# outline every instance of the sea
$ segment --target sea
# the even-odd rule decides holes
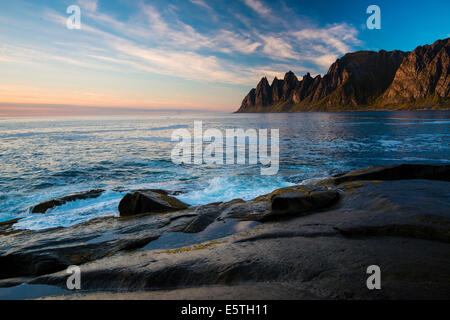
[[[41,230],[74,225],[97,217],[118,215],[118,204],[127,192],[140,189],[163,189],[176,192],[179,199],[193,206],[239,198],[248,200],[278,188],[299,184],[306,184],[335,174],[372,166],[393,165],[403,163],[446,164],[450,163],[450,111],[379,112],[361,112],[265,114],[240,114],[188,112],[149,113],[131,116],[0,118],[0,222],[22,217],[14,226],[15,229]],[[171,139],[175,130],[186,129],[192,132],[196,121],[202,121],[203,130],[218,129],[225,134],[227,129],[279,129],[279,169],[276,175],[261,175],[261,164],[177,164],[172,161],[171,152],[178,143]],[[38,203],[57,197],[98,188],[106,190],[99,198],[70,202],[41,214],[31,214],[31,208]]]

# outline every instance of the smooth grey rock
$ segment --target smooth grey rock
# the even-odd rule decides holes
[[[167,192],[163,190],[143,190],[141,191],[136,191],[132,193],[128,193],[119,203],[119,210],[120,216],[130,216],[149,213],[162,213],[180,210],[188,208],[188,205],[173,197],[169,196]]]
[[[306,194],[299,192],[290,192],[277,195],[273,198],[271,207],[273,215],[287,215],[304,214],[316,210],[327,208],[337,203],[340,197],[339,192],[332,190],[326,191],[314,191],[308,194]]]
[[[437,166],[433,165],[411,164],[402,164],[388,167],[377,167],[364,169],[350,172],[343,174],[335,175],[331,180],[336,186],[345,182],[371,180],[384,180],[382,181],[399,180],[420,179],[435,180],[450,181],[450,165],[445,165]]]
[[[370,182],[344,189],[344,195],[337,205],[313,214],[265,223],[259,227],[221,239],[189,247],[170,250],[155,250],[136,253],[123,253],[90,263],[82,268],[85,289],[115,291],[119,290],[142,291],[158,289],[171,290],[178,288],[198,288],[214,285],[240,288],[235,295],[229,294],[229,299],[242,297],[245,293],[242,288],[255,287],[263,283],[271,283],[276,291],[270,295],[294,298],[349,299],[416,299],[447,298],[450,291],[450,280],[449,230],[450,220],[448,182],[422,180]],[[366,286],[367,267],[374,264],[379,265],[382,271],[382,290],[369,291]],[[60,273],[36,278],[33,283],[64,285],[66,274]],[[253,202],[245,202],[249,209]],[[268,202],[259,200],[254,205]],[[245,205],[236,202],[233,207]]]
[[[104,191],[102,188],[93,190],[82,192],[75,193],[68,195],[60,197],[54,198],[50,200],[43,202],[33,207],[31,210],[32,213],[44,213],[48,210],[55,207],[63,205],[68,202],[80,200],[96,198],[100,196]]]
[[[128,291],[145,294],[159,290],[172,297],[180,290],[190,290],[200,297],[213,299],[205,288],[216,287],[219,292],[226,292],[227,299],[237,299],[244,296],[262,298],[276,297],[294,299],[448,299],[450,291],[450,209],[449,182],[423,179],[379,181],[367,180],[341,182],[336,189],[330,189],[329,181],[320,186],[295,186],[278,190],[250,201],[235,200],[227,203],[217,203],[160,215],[146,215],[123,218],[100,218],[76,226],[36,232],[24,231],[0,235],[0,278],[4,278],[3,284],[7,285],[30,279],[28,283],[54,285],[65,287],[67,278],[65,269],[69,263],[80,265],[82,272],[82,288],[92,293],[103,291],[119,292]],[[285,197],[288,192],[294,193],[296,199],[312,194],[322,203],[331,202],[333,193],[340,192],[339,201],[325,208],[309,210],[307,216],[297,210],[284,212],[298,213],[283,215],[284,219],[266,219],[272,212],[272,200]],[[264,221],[252,229],[237,227],[230,236],[213,238],[209,237],[222,222],[231,219]],[[137,250],[166,232],[174,236],[180,243],[165,249]],[[366,286],[367,267],[374,264],[380,266],[382,274],[382,290],[369,291]],[[207,242],[182,244],[183,239],[192,239],[191,234],[184,234],[178,238],[174,232],[198,232],[196,239],[204,239],[203,234],[208,232]],[[255,295],[256,289],[264,287],[275,290],[269,294]],[[122,297],[120,292],[114,297]],[[235,293],[229,288],[236,288]]]
[[[0,246],[0,279],[40,275],[63,270],[71,265],[81,265],[121,251],[127,251],[139,249],[160,236],[165,231],[180,231],[195,217],[195,213],[188,211],[170,213],[163,215],[153,215],[125,218],[116,218],[112,217],[95,219],[67,228],[61,228],[39,231],[19,230],[4,235],[0,234],[1,239]]]

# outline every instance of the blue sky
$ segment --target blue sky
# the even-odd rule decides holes
[[[0,2],[0,66],[3,76],[0,80],[0,115],[23,114],[52,114],[60,106],[105,107],[139,109],[198,109],[232,111],[238,107],[243,97],[262,76],[281,77],[290,69],[300,76],[308,72],[314,75],[326,73],[331,63],[345,53],[360,50],[413,50],[417,45],[428,44],[450,35],[450,1],[388,1],[370,0],[329,1],[201,0],[148,1],[102,0],[16,0]],[[81,7],[81,30],[66,29],[67,7],[75,4]],[[374,3],[381,8],[381,30],[368,30],[366,8]]]

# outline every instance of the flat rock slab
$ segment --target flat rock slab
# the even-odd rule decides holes
[[[260,196],[248,202],[240,201],[236,201],[228,206],[221,214],[220,218],[238,218],[244,220],[251,220],[265,222],[271,221],[283,218],[289,218],[293,216],[297,216],[315,213],[321,210],[330,208],[338,202],[340,197],[339,191],[335,190],[331,190],[325,187],[315,186],[299,185],[278,189],[269,194]]]
[[[362,180],[381,180],[386,181],[397,180],[420,179],[450,181],[450,165],[442,165],[438,166],[432,165],[410,164],[404,164],[387,167],[376,167],[359,170],[337,175],[330,179],[324,181],[330,181],[337,185],[346,182]]]
[[[337,234],[333,236],[290,236],[244,241],[243,237],[236,237],[191,251],[154,251],[120,255],[82,266],[82,285],[85,290],[110,291],[120,291],[172,290],[176,288],[200,288],[211,285],[238,287],[245,285],[256,288],[263,283],[286,284],[280,287],[272,286],[273,291],[267,297],[276,295],[293,299],[317,298],[328,299],[447,299],[450,291],[450,280],[448,245],[440,242],[431,244],[417,239],[398,239],[391,237],[385,237],[349,240]],[[367,267],[374,264],[380,266],[382,274],[382,290],[368,290],[366,286],[367,274]],[[62,272],[36,279],[32,283],[64,286],[68,275]],[[243,292],[238,290],[235,294],[229,293],[228,299],[242,298],[247,291],[249,298],[254,290],[248,289]],[[203,291],[203,298],[218,299],[214,296],[209,297]]]
[[[222,291],[218,290],[217,297],[211,297],[207,291],[200,289],[205,286],[236,287],[236,295],[227,290],[227,299],[237,299],[245,295],[259,297],[254,290],[263,284],[268,284],[274,291],[267,296],[302,299],[308,298],[335,299],[447,299],[450,293],[450,246],[449,241],[450,219],[448,181],[411,180],[407,181],[365,182],[350,187],[342,185],[343,195],[341,201],[330,209],[303,216],[269,222],[242,233],[189,247],[172,250],[157,250],[123,253],[87,264],[82,267],[84,289],[89,290],[111,291],[124,290],[139,292],[150,290],[164,290],[163,295],[173,296],[177,291],[173,288],[189,288],[203,299],[215,299],[222,296]],[[367,266],[380,265],[382,276],[382,290],[367,290]],[[64,272],[36,278],[33,283],[64,286],[67,276]],[[267,204],[267,200],[257,201],[253,205]],[[237,202],[232,207],[245,204]],[[252,202],[245,202],[250,208]]]
[[[226,295],[228,299],[237,299],[247,295],[261,298],[257,290],[265,285],[273,291],[267,297],[342,299],[448,299],[450,292],[450,183],[441,179],[384,180],[370,176],[367,180],[360,178],[340,182],[337,186],[328,182],[320,186],[295,186],[278,190],[250,201],[236,200],[225,203],[216,203],[159,215],[154,214],[119,218],[102,218],[71,227],[36,232],[28,231],[9,233],[10,223],[5,223],[0,245],[0,278],[6,279],[0,283],[8,285],[27,279],[29,284],[44,284],[65,287],[67,278],[65,268],[72,263],[81,266],[83,290],[140,292],[162,290],[164,295],[175,297],[176,292],[195,292],[201,298],[212,299]],[[264,222],[251,229],[237,229],[229,236],[215,238],[202,243],[188,244],[166,249],[138,250],[167,232],[198,233],[200,240],[209,227],[231,219],[238,220],[255,220]],[[367,267],[371,265],[380,265],[382,290],[367,290]],[[282,219],[268,219],[273,213],[273,201],[281,201],[280,210]],[[217,297],[209,295],[205,287],[217,287]],[[228,289],[235,287],[236,293]]]
[[[289,192],[276,195],[272,200],[271,210],[273,215],[300,215],[309,212],[324,209],[336,204],[340,196],[339,192],[335,190],[329,190],[325,191],[313,191],[307,194],[300,192]]]
[[[94,219],[71,227],[37,231],[24,230],[18,231],[9,231],[2,235],[0,232],[0,279],[20,277],[32,277],[65,269],[71,265],[80,265],[122,251],[134,250],[143,247],[152,241],[158,239],[163,232],[172,231],[182,231],[196,216],[192,211],[183,211],[161,215],[147,215],[128,218],[117,218],[111,217]]]

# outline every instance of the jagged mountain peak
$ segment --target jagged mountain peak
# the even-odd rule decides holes
[[[296,76],[293,71],[289,71],[285,74],[284,81],[292,82],[290,81],[293,81],[298,80]]]
[[[270,86],[266,78],[261,80],[256,90],[249,93],[238,112],[275,112],[321,110],[358,110],[382,108],[429,108],[433,107],[450,108],[449,94],[450,80],[449,74],[450,54],[450,38],[437,41],[431,45],[420,46],[411,52],[381,50],[377,52],[371,51],[360,51],[346,54],[334,62],[325,76],[318,75],[313,78],[308,72],[300,81],[292,71],[286,73],[283,80],[275,78]],[[254,95],[255,99],[248,99]]]
[[[303,77],[303,80],[310,79],[312,79],[311,75],[308,71]]]
[[[267,77],[262,77],[259,83],[258,84],[257,89],[258,87],[269,86],[269,83]]]

